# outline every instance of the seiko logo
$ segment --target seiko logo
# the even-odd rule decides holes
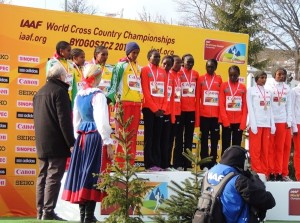
[[[0,83],[4,83],[8,84],[9,82],[9,77],[0,77]]]
[[[0,111],[0,118],[8,118],[8,111]]]
[[[9,72],[10,70],[10,66],[8,65],[0,65],[0,72]]]
[[[17,107],[20,107],[33,108],[33,102],[31,101],[27,101],[17,100]]]
[[[7,88],[0,88],[0,95],[9,95],[9,89]]]
[[[9,61],[10,59],[10,58],[9,54],[4,53],[0,53],[0,60],[2,60]]]
[[[15,183],[16,186],[34,186],[35,182],[32,180],[16,180]]]
[[[0,100],[0,105],[7,105],[7,101],[5,100]]]
[[[18,67],[18,73],[34,74],[38,75],[39,73],[39,68],[22,67]]]
[[[0,134],[0,141],[7,141],[7,134]]]
[[[29,130],[34,131],[35,127],[34,129],[34,124],[30,123],[16,123],[16,129],[19,130]]]
[[[18,164],[36,164],[36,158],[20,157],[15,157],[15,163]]]
[[[21,90],[18,91],[19,95],[32,96],[34,96],[36,93],[36,91]]]
[[[6,168],[0,168],[0,175],[6,175]]]
[[[36,147],[32,146],[16,146],[15,148],[15,152],[22,153],[36,153]]]
[[[31,56],[20,55],[18,56],[18,60],[19,62],[32,63],[40,63],[40,59],[39,57]]]
[[[36,169],[27,169],[15,168],[15,175],[36,175]]]
[[[6,164],[7,162],[7,157],[0,157],[0,163],[2,164]]]
[[[33,119],[33,113],[27,112],[17,112],[16,116],[17,118],[28,119]]]
[[[4,146],[0,146],[0,153],[2,151],[6,151],[6,147]]]
[[[8,123],[6,122],[0,122],[0,129],[7,129],[8,127]]]
[[[31,141],[35,141],[35,136],[21,135],[17,135],[17,140]]]
[[[4,179],[0,179],[0,186],[6,186],[6,180]]]
[[[39,86],[39,80],[37,79],[21,78],[18,78],[18,82],[17,80],[18,85],[24,85],[35,86]]]

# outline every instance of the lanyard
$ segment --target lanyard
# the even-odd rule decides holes
[[[57,58],[53,58],[58,61],[62,67],[66,70],[67,73],[69,73],[69,66],[68,61],[66,61],[67,63],[67,70],[60,61],[60,60],[57,59]]]
[[[262,95],[264,103],[264,110],[267,110],[267,106],[266,99],[265,89],[262,87],[264,92],[262,94],[262,91],[261,91],[259,86],[256,84],[256,85],[259,90],[261,95]]]
[[[79,68],[76,63],[73,62],[73,64],[80,75],[82,78],[83,76],[81,70]]]
[[[134,74],[136,79],[138,78],[137,73],[134,69],[131,63],[131,62],[127,56],[127,58],[128,62]],[[138,63],[136,66],[138,70]]]
[[[153,71],[150,65],[147,66],[149,67],[151,72],[153,76],[155,87],[157,87],[157,82],[156,82],[158,75],[158,68],[157,66],[156,72],[156,76],[155,76]]]
[[[190,88],[191,86],[192,80],[193,72],[191,69],[191,73],[190,80],[188,80],[186,73],[185,74],[184,69],[181,69],[183,73],[184,74]]]
[[[277,86],[275,86],[277,92],[278,98],[278,103],[280,106],[281,97],[282,99],[284,89],[284,85],[282,83],[282,88],[281,93],[279,92]]]
[[[100,69],[101,67],[102,72],[101,70],[101,76],[102,78],[104,71],[105,67],[105,63],[103,66],[101,64],[97,63],[96,62],[94,58],[93,59],[93,64],[97,65]]]
[[[229,80],[228,83],[231,95],[231,100],[234,101],[235,96],[239,88],[240,83],[239,82],[238,80],[238,85],[234,93],[233,93],[230,82]]]
[[[210,91],[211,88],[214,81],[214,79],[216,75],[214,74],[209,86],[208,87],[207,78],[206,74],[205,76],[205,83],[208,91]]]

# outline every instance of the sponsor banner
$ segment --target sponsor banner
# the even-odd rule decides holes
[[[18,85],[36,86],[39,86],[39,81],[38,79],[24,78],[18,78],[18,83],[17,81]]]
[[[24,96],[29,96],[33,97],[36,93],[37,91],[23,90],[19,90],[18,93],[19,95]]]
[[[0,72],[10,72],[10,67],[11,66],[7,65],[0,64]]]
[[[17,100],[17,107],[22,108],[33,108],[33,101],[27,101],[21,100]]]
[[[0,175],[6,175],[6,168],[0,168]]]
[[[34,124],[32,123],[16,123],[16,130],[24,130],[29,131],[27,130],[31,131],[34,131]]]
[[[9,89],[7,88],[0,88],[0,95],[9,95]]]
[[[35,186],[35,181],[33,180],[17,179],[14,181],[14,185],[17,186]]]
[[[6,151],[6,147],[2,145],[0,145],[0,152],[2,152]]]
[[[7,157],[0,157],[0,164],[6,164],[7,162]]]
[[[6,122],[0,122],[0,129],[8,129],[8,123]]]
[[[7,141],[7,137],[8,139],[7,135],[8,134],[0,134],[0,141]]]
[[[0,111],[0,118],[8,118],[8,111]]]
[[[0,179],[0,187],[5,187],[6,185],[6,179]]]
[[[0,100],[0,106],[4,106],[8,105],[8,101],[6,100]]]
[[[20,140],[25,141],[35,141],[35,136],[21,135],[17,135],[17,140],[20,141]]]

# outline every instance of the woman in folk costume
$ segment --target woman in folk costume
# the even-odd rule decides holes
[[[64,41],[59,41],[56,45],[56,51],[52,58],[47,62],[46,69],[46,73],[48,73],[48,71],[54,64],[58,63],[63,66],[67,73],[65,81],[69,86],[68,92],[72,103],[72,108],[74,105],[74,101],[71,99],[75,99],[76,93],[77,89],[75,87],[74,89],[75,70],[73,64],[74,63],[70,60],[71,52],[71,46],[68,42]]]
[[[113,159],[113,151],[112,147],[113,141],[110,137],[112,130],[109,124],[109,120],[106,97],[97,87],[101,79],[101,71],[97,65],[89,64],[85,66],[83,73],[84,80],[86,84],[83,90],[79,91],[75,99],[73,115],[73,122],[75,134],[77,137],[71,157],[71,162],[67,176],[62,198],[64,200],[79,204],[81,222],[88,223],[97,221],[98,220],[94,217],[95,203],[101,201],[102,195],[100,191],[95,189],[95,185],[99,179],[91,174],[95,173],[99,173],[102,163],[103,156],[102,143],[107,146],[107,155],[109,159]]]

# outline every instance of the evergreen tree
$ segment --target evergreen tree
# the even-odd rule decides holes
[[[105,208],[116,208],[105,221],[109,223],[142,223],[142,218],[141,208],[143,204],[143,197],[152,187],[146,184],[146,179],[139,178],[137,175],[138,167],[133,166],[130,162],[133,156],[129,153],[131,141],[133,133],[127,131],[128,125],[132,122],[132,117],[126,121],[123,118],[122,102],[118,101],[119,105],[116,112],[116,122],[121,128],[119,133],[115,137],[118,142],[123,147],[123,152],[115,155],[124,160],[123,164],[116,162],[108,168],[108,172],[114,171],[112,174],[102,173],[100,175],[101,182],[96,187],[106,192],[107,196],[103,198],[102,205]]]
[[[262,61],[258,61],[257,54],[264,49],[266,45],[259,37],[261,30],[258,25],[257,21],[261,18],[253,9],[256,0],[228,0],[223,2],[223,4],[210,4],[213,10],[214,15],[216,19],[214,24],[214,27],[220,30],[234,32],[249,34],[250,39],[249,43],[248,54],[248,64],[260,69],[261,68],[265,67],[268,61],[266,60]]]

